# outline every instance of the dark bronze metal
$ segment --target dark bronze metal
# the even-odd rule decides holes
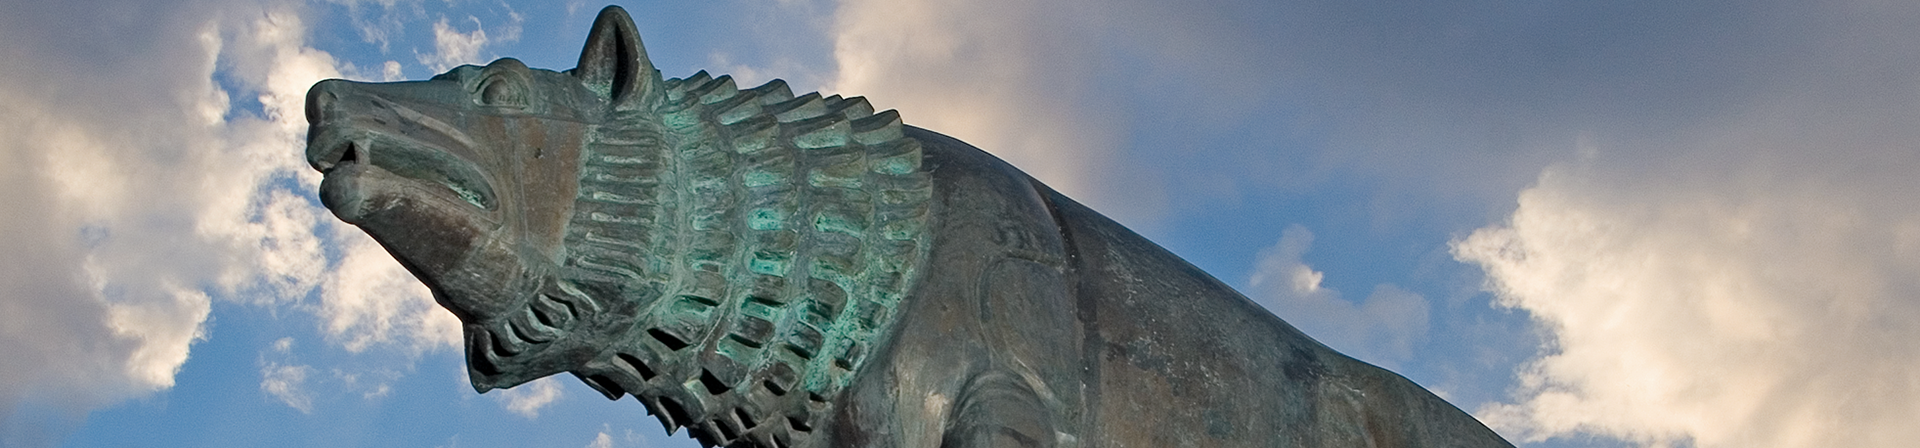
[[[577,68],[564,72],[531,69],[514,59],[458,68],[427,81],[388,83],[323,80],[308,93],[309,162],[326,175],[319,195],[335,215],[371,234],[463,321],[471,379],[481,393],[566,371],[613,399],[631,394],[672,431],[682,427],[708,445],[777,447],[1510,446],[1472,417],[1398,375],[1336,353],[1171,253],[964,142],[903,124],[895,111],[876,112],[864,99],[792,94],[782,81],[742,90],[728,76],[663,79],[651,64],[627,13],[610,6],[596,20]]]

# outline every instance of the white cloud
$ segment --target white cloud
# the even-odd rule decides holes
[[[769,69],[757,67],[735,62],[733,57],[723,52],[714,52],[709,54],[705,65],[710,72],[731,75],[740,86],[757,86],[776,78],[781,78],[777,74],[803,74],[807,71],[802,67],[790,63]],[[789,84],[799,81],[788,79]]]
[[[508,389],[497,391],[494,399],[509,411],[529,419],[537,418],[541,409],[563,397],[562,390],[557,377],[549,376]]]
[[[384,368],[362,369],[345,369],[336,367],[329,369],[331,380],[339,382],[338,386],[328,386],[342,392],[359,392],[362,398],[368,400],[375,400],[390,395],[392,391],[392,385],[404,375],[401,371]]]
[[[525,17],[518,12],[512,9],[512,6],[502,1],[499,5],[507,10],[508,24],[499,27],[493,40],[494,43],[506,43],[518,41],[522,34]]]
[[[424,10],[418,1],[409,1],[404,9],[397,8],[403,0],[328,0],[328,2],[345,6],[350,21],[365,43],[377,43],[381,52],[386,53],[389,49],[393,38],[404,31],[406,19],[424,14]],[[377,14],[368,4],[379,6]]]
[[[259,99],[271,121],[268,132],[255,131],[240,139],[244,157],[256,171],[232,180],[220,190],[235,192],[223,195],[201,217],[202,232],[233,240],[255,263],[233,263],[221,283],[236,290],[259,282],[253,278],[266,277],[275,288],[266,296],[284,300],[302,297],[315,288],[320,288],[320,302],[307,308],[319,316],[328,335],[356,352],[379,343],[395,343],[415,351],[452,347],[458,339],[458,324],[451,314],[439,310],[423,286],[358,229],[340,223],[309,199],[318,186],[319,178],[304,162],[304,101],[306,89],[319,80],[342,75],[329,54],[304,46],[306,30],[296,16],[272,15],[251,24],[250,32],[237,37],[233,56],[236,75],[261,87]],[[320,247],[334,248],[339,257],[329,261]],[[276,177],[296,180],[294,185],[276,184]],[[391,62],[384,67],[390,73],[399,65]]]
[[[257,289],[263,279],[269,287],[252,295],[254,301],[294,300],[319,287],[321,301],[309,308],[320,317],[327,333],[353,351],[360,351],[376,343],[395,342],[418,351],[452,346],[458,335],[457,325],[450,314],[438,311],[425,289],[358,229],[339,223],[310,199],[319,182],[319,175],[306,167],[303,149],[305,92],[315,81],[342,76],[330,54],[304,46],[306,30],[297,16],[271,15],[243,27],[229,52],[236,76],[260,87],[259,99],[270,121],[234,124],[233,155],[218,155],[202,170],[230,174],[212,179],[224,183],[210,193],[199,219],[200,232],[215,240],[225,240],[233,252],[232,260],[253,260],[228,264],[219,283],[230,290],[244,292]],[[336,260],[328,260],[321,247],[332,247],[340,254]],[[235,159],[245,161],[243,171],[228,167]],[[291,186],[280,182],[287,177],[295,181]]]
[[[162,21],[152,28],[173,38],[169,45],[128,42],[124,53],[67,54],[52,48],[10,45],[0,55],[11,62],[0,69],[0,181],[9,193],[0,197],[0,248],[9,254],[0,275],[0,360],[0,429],[0,444],[20,444],[11,417],[26,403],[71,413],[168,388],[193,342],[203,337],[211,302],[195,274],[219,263],[189,237],[201,179],[187,173],[198,160],[190,152],[215,142],[228,99],[207,77],[220,48],[215,26],[200,19]],[[21,10],[0,27],[0,41],[38,42],[69,37],[16,26],[15,21],[41,21],[44,10]],[[121,66],[139,66],[145,70],[120,74]],[[116,77],[145,75],[150,79],[121,80]]]
[[[431,70],[437,73],[462,65],[484,63],[479,53],[490,41],[479,19],[473,16],[467,16],[474,26],[474,31],[462,33],[449,24],[448,18],[442,17],[434,26],[435,51],[427,54],[416,54],[417,59]]]
[[[263,364],[261,372],[262,379],[260,386],[261,390],[273,398],[303,413],[309,414],[313,411],[312,398],[306,388],[306,381],[313,368],[305,365],[286,365],[268,362]]]
[[[1156,176],[1118,161],[1124,133],[1105,112],[1116,100],[1110,92],[1092,91],[1081,77],[1100,68],[1099,37],[1085,31],[1098,19],[1098,6],[1011,0],[928,0],[924,1],[848,0],[840,2],[833,30],[839,74],[824,91],[869,98],[879,109],[897,108],[907,123],[953,136],[1003,158],[1051,186],[1126,222],[1155,217],[1165,205]]]
[[[212,300],[309,310],[319,315],[330,335],[355,350],[388,342],[415,351],[451,347],[459,331],[418,287],[397,286],[406,275],[394,262],[368,256],[366,244],[351,245],[357,231],[338,224],[311,198],[320,178],[303,162],[304,92],[317,80],[342,75],[331,55],[304,45],[307,32],[300,18],[279,5],[234,1],[229,4],[141,5],[142,11],[165,11],[143,17],[142,26],[72,29],[45,26],[121,5],[27,8],[0,18],[0,57],[13,62],[0,67],[0,183],[9,193],[0,197],[0,249],[8,253],[0,268],[0,360],[1,445],[41,444],[34,434],[17,434],[16,411],[29,408],[72,415],[171,387],[194,342],[205,338]],[[292,395],[309,370],[288,363],[263,367],[263,390]],[[255,96],[259,113],[230,110],[232,94]],[[345,247],[345,257],[329,260],[329,247]],[[373,299],[367,287],[395,287]],[[316,288],[322,288],[318,303],[307,300]],[[306,401],[283,398],[298,409]]]
[[[1310,336],[1347,355],[1390,367],[1411,357],[1413,345],[1428,333],[1429,311],[1427,301],[1421,296],[1392,285],[1379,284],[1365,300],[1357,304],[1342,298],[1340,292],[1320,285],[1325,273],[1315,271],[1301,259],[1313,242],[1313,234],[1298,224],[1283,230],[1280,242],[1261,251],[1255,270],[1251,276],[1249,293],[1258,302]]]
[[[1824,110],[1831,116],[1807,116],[1787,122],[1741,120],[1706,132],[1674,157],[1616,163],[1586,161],[1549,168],[1519,198],[1519,206],[1506,224],[1484,228],[1453,244],[1456,258],[1482,267],[1501,304],[1529,312],[1551,338],[1540,357],[1521,370],[1514,402],[1486,405],[1476,413],[1502,433],[1526,441],[1582,434],[1610,436],[1653,446],[1743,447],[1910,446],[1920,442],[1920,429],[1909,422],[1920,407],[1920,315],[1920,202],[1920,159],[1910,125],[1861,128],[1875,118]]]
[[[317,311],[329,335],[338,339],[350,351],[361,351],[376,343],[397,342],[419,349],[451,348],[457,346],[460,336],[460,324],[456,318],[433,301],[430,291],[401,266],[381,247],[357,228],[339,226],[333,240],[343,255],[323,285],[322,299]]]
[[[286,363],[266,360],[268,353],[262,352],[259,364],[261,368],[260,390],[270,397],[306,414],[311,414],[313,408],[312,399],[307,382],[309,376],[314,370],[311,366],[291,363],[291,353],[295,340],[291,337],[283,337],[270,344],[269,349],[276,359],[285,360]]]
[[[405,76],[402,70],[403,68],[399,62],[390,60],[384,62],[382,66],[381,77],[381,82],[392,82],[405,80]]]
[[[610,424],[603,424],[601,430],[597,432],[593,439],[588,442],[585,448],[611,448],[624,446],[631,447],[647,447],[655,445],[649,443],[646,437],[629,428],[616,434]],[[689,439],[679,439],[675,441],[683,441],[691,443]],[[675,445],[673,442],[668,445]]]
[[[612,438],[607,432],[598,432],[595,438],[586,445],[586,448],[612,448],[615,446]]]

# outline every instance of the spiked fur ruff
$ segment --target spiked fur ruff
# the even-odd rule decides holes
[[[586,296],[615,322],[632,322],[618,341],[573,373],[611,398],[634,394],[671,432],[684,425],[701,442],[712,445],[794,446],[815,430],[872,350],[890,331],[901,301],[924,263],[930,179],[922,169],[920,143],[905,137],[896,111],[875,112],[863,98],[820,97],[816,92],[795,98],[783,80],[742,91],[728,75],[714,79],[701,72],[687,78],[666,80],[656,110],[623,112],[593,132],[580,175],[580,190],[565,243],[568,251],[559,286],[571,296]]]

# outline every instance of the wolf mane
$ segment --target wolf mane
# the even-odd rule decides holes
[[[901,301],[926,260],[930,178],[922,168],[920,143],[904,136],[899,114],[892,110],[876,113],[865,98],[793,94],[782,80],[741,91],[729,75],[711,79],[704,70],[684,79],[666,79],[652,110],[616,111],[608,121],[590,128],[558,283],[569,295],[586,296],[606,313],[631,321],[622,336],[574,373],[611,399],[632,393],[671,430],[685,425],[696,438],[721,446],[748,437],[770,446],[786,445],[792,431],[809,432],[891,329]]]

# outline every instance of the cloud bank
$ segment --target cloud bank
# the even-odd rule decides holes
[[[222,263],[179,237],[197,234],[198,201],[215,186],[184,172],[213,161],[191,155],[225,138],[219,130],[229,99],[209,78],[220,43],[216,25],[185,19],[155,6],[119,5],[159,20],[137,24],[62,21],[54,6],[12,8],[1,33],[10,44],[0,54],[11,62],[0,73],[0,178],[12,191],[0,200],[0,233],[9,264],[0,274],[0,357],[9,360],[0,367],[0,417],[9,420],[16,408],[33,403],[72,413],[172,386],[174,372],[187,359],[189,345],[203,335],[211,300],[199,288]],[[10,421],[0,442],[30,444],[36,436]],[[171,46],[128,37],[138,32],[172,36]],[[45,36],[43,23],[70,25],[78,29]],[[103,34],[69,43],[63,40],[95,31]]]
[[[1,57],[10,62],[0,69],[0,182],[10,193],[0,197],[0,248],[9,253],[0,272],[0,359],[0,421],[6,421],[0,444],[11,446],[45,445],[60,429],[38,424],[46,413],[72,415],[169,388],[196,341],[208,337],[207,323],[213,300],[310,311],[322,321],[324,333],[355,351],[385,342],[414,351],[452,347],[458,333],[453,317],[437,310],[422,288],[407,288],[407,274],[356,231],[340,228],[311,196],[320,179],[304,163],[303,93],[313,82],[353,70],[307,44],[297,4],[187,1],[72,5],[36,2],[13,3],[0,23]],[[295,387],[306,375],[295,366],[268,366],[267,377]],[[301,408],[293,388],[262,387]]]
[[[1920,409],[1920,348],[1910,342],[1920,338],[1920,208],[1911,200],[1920,188],[1909,176],[1836,175],[1848,171],[1814,165],[1734,177],[1688,172],[1691,180],[1648,187],[1579,166],[1554,168],[1520,196],[1520,205],[1508,224],[1479,230],[1454,245],[1457,257],[1483,267],[1503,305],[1528,311],[1554,336],[1548,353],[1523,369],[1518,401],[1479,410],[1489,422],[1526,440],[1579,433],[1601,434],[1659,446],[1741,447],[1898,446],[1920,441],[1920,430],[1905,422]]]
[[[1455,257],[1482,268],[1500,304],[1530,313],[1550,339],[1538,358],[1522,368],[1513,400],[1480,408],[1476,413],[1504,433],[1523,441],[1596,434],[1651,446],[1743,447],[1908,446],[1920,442],[1920,430],[1909,422],[1920,407],[1920,302],[1920,169],[1920,96],[1920,53],[1910,43],[1920,39],[1904,22],[1920,16],[1911,6],[1854,4],[1849,8],[1796,11],[1793,27],[1776,27],[1779,59],[1763,81],[1772,88],[1742,94],[1666,133],[1634,136],[1598,135],[1585,150],[1586,157],[1549,167],[1518,198],[1517,207],[1503,224],[1482,228],[1453,243]],[[1819,47],[1819,53],[1783,51]]]

